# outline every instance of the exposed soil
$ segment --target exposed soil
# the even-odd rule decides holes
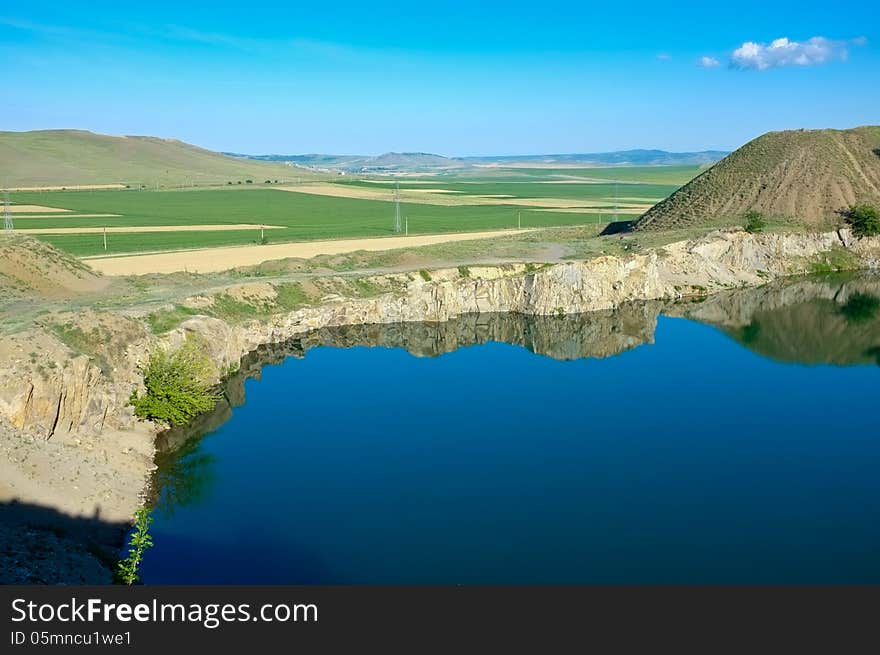
[[[265,261],[289,258],[309,258],[321,255],[332,255],[362,250],[367,251],[380,251],[461,241],[473,240],[521,234],[529,230],[505,230],[497,231],[360,239],[348,239],[220,248],[114,257],[88,258],[87,263],[94,269],[106,275],[141,275],[151,273],[168,273],[182,271],[193,273],[217,272],[237,267],[255,265]]]
[[[862,127],[849,130],[800,130],[768,133],[750,142],[730,155],[651,209],[636,224],[636,229],[660,229],[741,223],[743,214],[749,210],[758,210],[771,219],[782,219],[816,228],[829,228],[839,224],[841,211],[856,203],[880,204],[880,127]]]

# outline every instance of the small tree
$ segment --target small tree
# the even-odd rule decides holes
[[[744,214],[745,226],[745,230],[750,233],[757,233],[761,232],[766,228],[767,224],[766,220],[762,213],[756,210],[749,210]]]
[[[876,207],[866,204],[852,205],[844,214],[845,219],[852,227],[854,234],[861,237],[866,236],[873,236],[880,235],[880,214]]]
[[[116,575],[118,580],[127,585],[132,585],[140,580],[139,569],[145,551],[153,545],[152,538],[148,531],[153,519],[148,508],[139,508],[135,515],[135,527],[129,540],[127,557],[118,562]]]
[[[178,349],[171,351],[159,350],[152,355],[144,372],[145,393],[141,395],[133,391],[130,401],[136,415],[140,418],[172,425],[184,425],[196,416],[213,409],[220,394],[209,381],[214,366],[194,335],[188,335],[184,343]]]

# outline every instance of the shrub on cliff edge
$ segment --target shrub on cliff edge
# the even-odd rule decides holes
[[[179,348],[170,351],[159,350],[153,354],[143,372],[146,391],[143,395],[133,391],[130,401],[136,415],[140,418],[172,425],[184,425],[196,416],[213,408],[219,396],[215,386],[209,382],[213,368],[211,361],[200,345],[196,337],[189,335]]]
[[[746,231],[753,234],[762,232],[767,226],[767,221],[761,212],[754,210],[749,210],[744,215],[745,225],[744,227]]]
[[[851,206],[844,214],[846,220],[852,227],[854,233],[858,236],[875,236],[880,235],[880,212],[875,207],[865,204]]]

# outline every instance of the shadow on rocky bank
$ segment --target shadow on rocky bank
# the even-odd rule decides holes
[[[14,501],[0,504],[0,584],[108,584],[112,582],[112,571],[129,525],[124,522],[114,522],[103,519],[97,511],[93,516],[69,516],[53,508]]]

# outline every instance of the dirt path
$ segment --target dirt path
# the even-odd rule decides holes
[[[270,229],[284,229],[284,226],[263,225],[255,224],[225,224],[221,225],[194,225],[172,226],[138,226],[113,227],[45,228],[17,229],[16,232],[27,234],[86,234],[101,233],[106,229],[107,234],[114,233],[174,232],[205,231],[216,231],[257,230],[261,228]]]
[[[37,205],[26,205],[28,204],[16,205],[14,204],[7,207],[8,211],[13,214],[20,213],[62,213],[69,212],[72,211],[68,209]]]
[[[289,258],[309,258],[319,255],[331,255],[357,251],[380,251],[424,246],[445,243],[515,235],[531,230],[509,230],[412,236],[300,242],[254,246],[224,247],[207,249],[109,257],[84,258],[91,267],[106,275],[139,275],[153,273],[169,273],[182,271],[204,273],[221,271],[236,267],[254,265],[265,261]]]
[[[448,206],[495,206],[504,205],[543,208],[587,208],[603,204],[608,205],[612,200],[595,200],[563,198],[522,198],[504,194],[485,194],[473,195],[442,188],[424,188],[414,189],[400,189],[400,202]],[[394,202],[394,190],[386,187],[372,188],[360,186],[328,183],[314,183],[295,186],[274,187],[275,190],[305,194],[390,202]]]
[[[77,185],[55,186],[31,186],[10,188],[9,191],[50,191],[73,190],[86,190],[109,189],[119,189],[126,188],[124,184],[96,184],[94,185]]]
[[[15,217],[15,221],[19,221],[23,219],[40,219],[51,218],[56,219],[60,218],[69,219],[79,218],[116,217],[121,217],[121,214],[98,213],[96,214],[29,214]]]

